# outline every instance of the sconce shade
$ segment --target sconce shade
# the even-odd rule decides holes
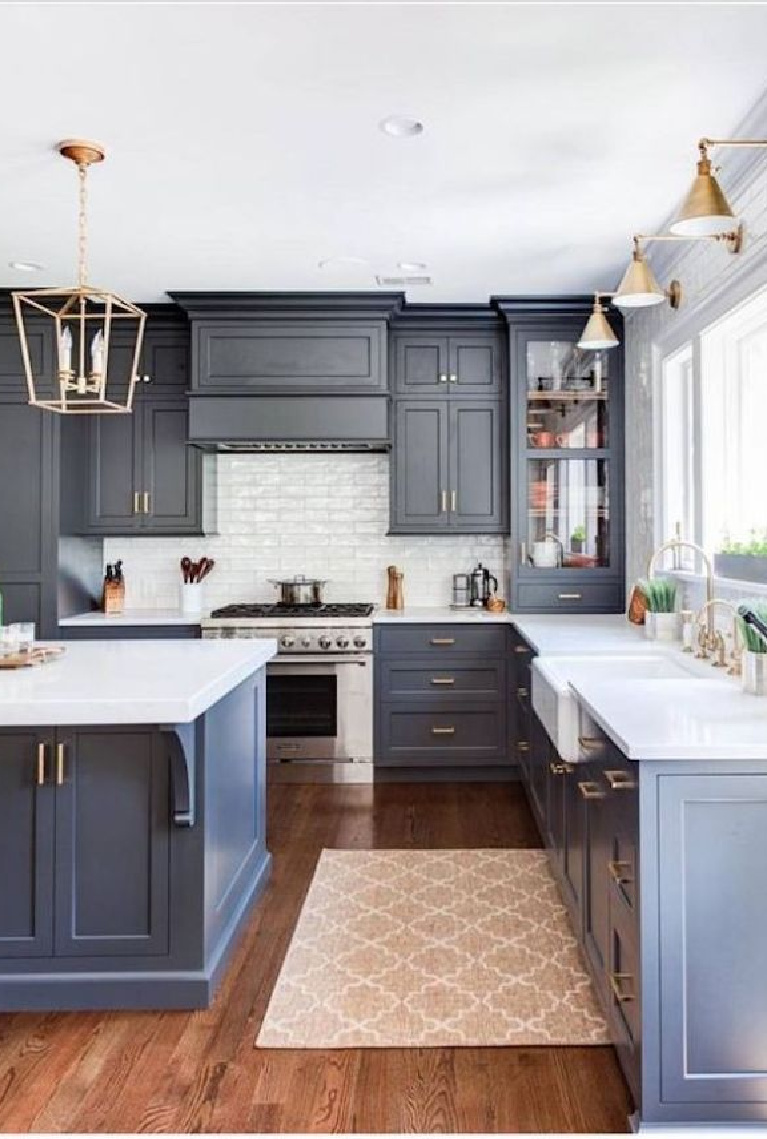
[[[617,346],[619,342],[612,329],[597,298],[591,315],[578,342],[578,348],[596,351],[610,349]]]
[[[620,308],[638,308],[661,304],[666,298],[666,294],[657,281],[641,250],[636,249],[613,298],[613,303]]]
[[[734,229],[734,214],[715,176],[711,171],[711,161],[706,157],[702,157],[697,166],[698,173],[682,206],[678,218],[671,224],[670,229],[673,234],[684,237],[708,237],[728,233]]]

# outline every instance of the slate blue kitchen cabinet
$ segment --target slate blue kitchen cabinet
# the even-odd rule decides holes
[[[511,607],[520,612],[620,612],[625,606],[624,562],[624,410],[622,345],[602,353],[584,352],[576,346],[594,301],[590,296],[536,301],[509,297],[495,300],[508,322],[510,383],[511,521],[512,548]],[[611,311],[610,317],[622,341],[622,320]],[[557,565],[540,546],[550,541]]]
[[[398,400],[394,406],[394,449],[391,461],[391,494],[392,514],[389,533],[401,532],[428,533],[447,531],[450,517],[448,509],[449,499],[449,409],[446,400],[412,401]]]
[[[501,393],[503,366],[502,348],[495,332],[454,331],[451,335],[442,335],[439,331],[397,332],[393,338],[395,358],[395,391],[396,395],[427,396],[495,396]]]
[[[18,335],[14,319],[7,315],[0,315],[0,591],[3,597],[3,618],[4,622],[33,621],[41,636],[54,636],[56,623],[57,543],[59,518],[56,492],[59,455],[59,417],[29,406]],[[53,344],[49,329],[41,323],[32,327],[29,346],[33,366],[44,376],[52,376]]]
[[[53,947],[53,871],[54,803],[53,790],[45,781],[49,773],[51,760],[50,745],[46,734],[33,729],[18,729],[0,732],[0,867],[3,883],[0,910],[0,958],[48,956]]]
[[[67,421],[64,427],[62,476],[66,490],[62,497],[62,527],[66,533],[88,536],[107,535],[197,535],[202,533],[202,453],[188,444],[188,331],[184,320],[149,316],[139,375],[148,376],[150,382],[137,384],[132,414],[87,417],[87,421]],[[129,373],[132,357],[127,347],[118,340],[110,351],[110,370],[114,363],[119,372]]]

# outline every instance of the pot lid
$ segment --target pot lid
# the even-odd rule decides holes
[[[274,579],[269,579],[272,584],[280,586],[283,585],[311,585],[316,584],[323,585],[327,583],[327,579],[309,578],[303,575],[296,575],[292,578]]]

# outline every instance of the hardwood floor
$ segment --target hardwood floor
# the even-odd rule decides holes
[[[191,1013],[0,1014],[0,1131],[230,1132],[407,1132],[626,1131],[631,1102],[611,1048],[399,1049],[315,1052],[255,1050],[254,1041],[321,848],[538,846],[538,838],[520,786],[496,784],[421,784],[345,787],[283,785],[270,789],[269,845],[274,855],[274,874],[266,895],[255,911],[212,1009]]]

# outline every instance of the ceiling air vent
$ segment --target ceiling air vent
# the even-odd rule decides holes
[[[410,286],[427,286],[432,284],[432,278],[428,275],[418,274],[420,275],[376,275],[376,281],[378,285],[383,287],[402,288]]]

